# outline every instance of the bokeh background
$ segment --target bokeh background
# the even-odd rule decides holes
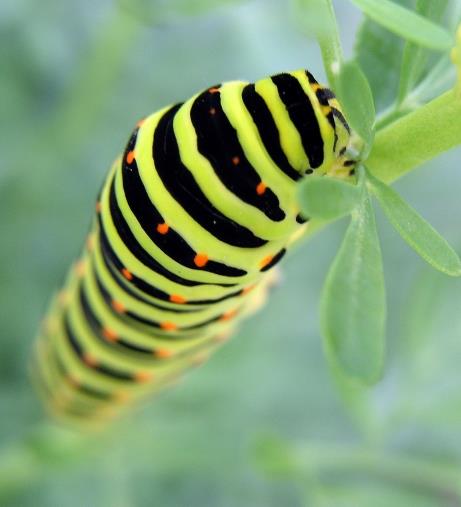
[[[272,73],[306,67],[319,79],[325,78],[316,43],[306,35],[290,2],[279,0],[201,1],[161,0],[113,1],[1,0],[0,9],[0,506],[187,507],[348,506],[461,506],[461,369],[461,283],[428,270],[378,214],[388,293],[388,354],[385,378],[367,393],[337,382],[330,373],[323,354],[318,321],[318,300],[325,274],[339,244],[346,222],[336,223],[291,254],[283,264],[283,278],[264,310],[243,325],[239,334],[185,382],[107,432],[88,439],[48,424],[30,385],[27,371],[32,343],[48,301],[80,247],[90,219],[96,192],[111,161],[123,148],[132,125],[144,115],[217,82],[234,79],[253,80]],[[444,155],[406,177],[395,186],[456,247],[461,248],[460,149]],[[336,1],[338,20],[346,53],[351,56],[360,14],[350,3]]]

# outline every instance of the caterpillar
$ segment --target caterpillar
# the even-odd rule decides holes
[[[347,157],[350,129],[333,92],[318,83],[309,71],[301,70],[274,75],[251,83],[234,81],[212,86],[184,102],[166,107],[137,122],[122,156],[113,163],[97,199],[95,215],[82,253],[70,270],[62,290],[53,299],[40,330],[34,357],[33,372],[36,386],[48,409],[57,417],[86,424],[102,424],[118,416],[130,406],[176,382],[187,371],[203,363],[216,348],[233,334],[238,323],[261,306],[274,279],[274,267],[281,259],[292,241],[308,226],[307,219],[300,215],[295,196],[297,181],[312,174],[349,174],[352,163]]]

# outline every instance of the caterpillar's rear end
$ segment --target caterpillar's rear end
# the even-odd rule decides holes
[[[272,269],[283,256],[291,239],[305,227],[307,218],[300,216],[295,197],[296,182],[307,174],[347,173],[346,151],[350,131],[333,94],[304,70],[268,77],[255,83],[231,82],[209,88],[183,103],[160,110],[138,123],[121,158],[114,163],[98,197],[94,220],[83,252],[71,269],[63,289],[54,298],[38,339],[33,371],[36,384],[48,408],[59,417],[87,424],[99,424],[118,415],[126,406],[175,382],[188,370],[204,362],[213,351],[234,332],[239,321],[262,305],[274,275]]]

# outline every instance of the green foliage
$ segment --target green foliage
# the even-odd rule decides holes
[[[422,46],[441,51],[445,51],[451,48],[452,38],[449,32],[434,23],[412,11],[401,6],[389,0],[350,0],[356,5],[368,16],[378,23],[392,32],[404,38]]]
[[[112,430],[108,438],[67,435],[56,429],[36,432],[43,416],[28,383],[26,369],[31,341],[46,302],[81,242],[97,186],[109,162],[126,138],[127,128],[145,113],[221,79],[256,78],[284,68],[321,68],[314,51],[291,26],[284,2],[133,2],[116,11],[109,3],[43,1],[39,6],[29,0],[5,3],[0,9],[8,55],[0,54],[0,84],[8,118],[1,130],[3,164],[0,173],[2,247],[0,251],[0,319],[1,323],[0,406],[8,408],[0,423],[0,503],[5,506],[98,505],[232,506],[366,507],[373,505],[400,507],[450,507],[460,503],[461,416],[459,363],[461,282],[431,270],[418,274],[410,251],[380,228],[385,257],[389,312],[385,375],[376,387],[364,387],[346,375],[352,367],[354,378],[377,379],[382,345],[367,340],[368,332],[342,342],[341,319],[349,318],[325,290],[324,304],[335,317],[325,329],[331,332],[334,386],[323,359],[315,314],[328,260],[337,249],[339,228],[333,227],[294,254],[284,266],[284,280],[262,312],[204,368],[193,374],[187,383]],[[399,183],[399,189],[453,241],[460,240],[456,217],[460,189],[459,150],[433,163],[429,161],[461,143],[460,99],[448,89],[455,83],[447,52],[439,55],[415,43],[407,25],[404,40],[367,17],[358,29],[354,54],[370,85],[377,111],[376,134],[366,164],[373,176],[389,184],[424,163],[428,165]],[[338,258],[344,269],[330,272],[347,306],[359,313],[382,297],[381,268],[367,276],[367,287],[345,280],[353,270],[371,272],[371,265],[360,266],[353,258],[358,252],[378,253],[370,206],[354,209],[352,185],[325,178],[299,190],[304,207],[314,206],[319,217],[310,220],[310,232],[346,211],[354,214],[341,250],[348,247],[352,259]],[[327,18],[320,39],[328,79],[335,86],[343,56],[331,3],[315,0]],[[452,1],[449,21],[442,2],[416,1],[419,14],[438,24],[442,19],[452,32],[460,11],[461,3]],[[337,15],[344,37],[350,37],[352,11],[346,2],[337,2]],[[408,238],[430,252],[432,232],[419,223],[417,234]],[[306,198],[314,188],[326,197],[324,179],[338,198],[313,201]],[[363,290],[351,302],[343,289],[346,282]],[[400,222],[409,209],[400,199],[396,204]],[[365,120],[353,120],[356,110],[349,117],[357,131]],[[314,2],[303,1],[298,18]],[[191,19],[186,16],[210,11],[210,15]],[[338,391],[352,417],[338,402]],[[415,2],[401,0],[399,4],[411,8]],[[253,440],[259,442],[253,461]],[[311,26],[321,26],[312,14]],[[362,354],[362,343],[372,351]],[[227,10],[213,9],[228,4]]]
[[[346,116],[352,128],[360,137],[365,143],[367,147],[372,145],[374,134],[375,110],[374,101],[370,86],[365,75],[357,62],[351,61],[341,66],[337,80],[337,94]]]
[[[322,54],[323,62],[330,85],[335,89],[337,70],[343,58],[341,43],[340,42],[332,0],[295,0],[301,23],[308,29],[309,33],[314,34],[319,44]]]
[[[370,85],[377,111],[381,111],[390,105],[394,100],[397,90],[399,80],[401,64],[401,58],[403,47],[403,40],[382,27],[369,18],[365,18],[358,30],[355,40],[355,57],[360,65],[366,76]]]
[[[391,188],[372,176],[368,175],[368,183],[371,191],[377,198],[389,220],[405,241],[427,262],[435,268],[451,276],[461,276],[461,261],[456,253],[443,237],[440,236],[431,225],[427,222]]]
[[[373,174],[386,183],[390,183],[407,172],[434,158],[438,155],[461,144],[461,102],[453,91],[449,91],[425,105],[404,116],[377,132],[374,143],[367,162],[367,166]]]
[[[370,196],[365,190],[361,204],[352,211],[350,224],[338,253],[327,276],[323,293],[321,307],[321,319],[323,331],[326,341],[326,350],[333,363],[337,363],[351,377],[365,383],[374,383],[381,377],[384,359],[384,329],[386,310],[385,292],[381,253]]]
[[[350,214],[354,207],[356,207],[360,199],[361,191],[359,187],[348,182],[327,176],[323,177],[312,176],[306,179],[299,187],[299,197],[302,211],[304,216],[312,218],[316,218],[330,220]]]
[[[420,81],[424,74],[426,69],[430,54],[427,49],[412,42],[406,41],[402,58],[401,72],[398,95],[397,99],[398,103],[402,103],[407,96],[416,86]],[[440,0],[436,2],[429,0],[418,0],[416,4],[416,12],[426,18],[435,22],[439,21],[442,15],[446,11],[448,4],[448,0]]]

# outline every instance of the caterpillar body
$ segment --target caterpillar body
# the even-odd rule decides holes
[[[104,422],[118,415],[127,406],[175,382],[185,371],[201,363],[232,334],[238,322],[263,304],[276,266],[292,240],[308,225],[300,215],[295,197],[296,181],[311,174],[346,173],[350,170],[347,152],[350,130],[333,92],[318,83],[309,72],[302,70],[268,77],[252,83],[236,81],[213,86],[185,101],[151,114],[137,124],[121,157],[113,164],[98,196],[94,220],[83,252],[69,273],[63,289],[54,297],[37,341],[33,371],[38,389],[48,408],[57,416],[90,424]]]

